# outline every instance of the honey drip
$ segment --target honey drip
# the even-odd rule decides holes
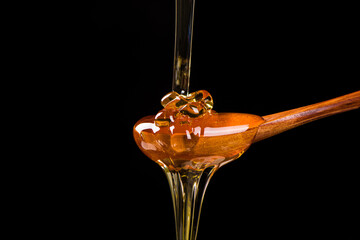
[[[154,116],[147,116],[138,121],[134,127],[134,137],[137,144],[145,155],[162,166],[166,166],[171,171],[177,171],[187,169],[200,171],[210,167],[220,167],[225,164],[240,157],[250,146],[257,132],[258,126],[265,121],[259,116],[250,114],[238,113],[216,113],[213,109],[213,100],[210,94],[206,90],[201,90],[192,93],[186,96],[173,92],[166,94],[160,102],[165,107]]]

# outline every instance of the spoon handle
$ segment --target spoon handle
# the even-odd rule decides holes
[[[325,101],[302,107],[290,110],[269,115],[263,116],[265,122],[259,126],[258,132],[253,142],[257,142],[262,140],[307,123],[326,117],[351,110],[358,109],[360,106],[360,90],[352,93],[335,98]]]

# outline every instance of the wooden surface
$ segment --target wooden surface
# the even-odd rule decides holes
[[[257,142],[270,137],[312,121],[316,120],[336,114],[360,108],[360,90],[352,93],[329,100],[314,104],[290,110],[269,115],[263,116],[265,120],[263,124],[259,126],[258,132],[253,142]]]

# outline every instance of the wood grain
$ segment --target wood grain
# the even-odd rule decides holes
[[[352,93],[332,99],[318,103],[290,110],[269,115],[263,117],[265,121],[264,123],[260,125],[256,137],[255,135],[254,143],[270,137],[299,126],[316,120],[336,114],[360,108],[360,90]]]

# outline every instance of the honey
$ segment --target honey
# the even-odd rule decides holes
[[[240,113],[218,113],[213,110],[213,100],[210,94],[204,90],[200,90],[186,96],[173,92],[167,94],[161,101],[164,108],[159,113],[154,116],[148,116],[141,119],[135,124],[133,131],[134,137],[137,144],[144,154],[154,161],[172,170],[190,169],[195,170],[202,170],[211,166],[219,167],[241,156],[250,146],[257,132],[258,126],[264,122],[263,118],[256,115]]]

